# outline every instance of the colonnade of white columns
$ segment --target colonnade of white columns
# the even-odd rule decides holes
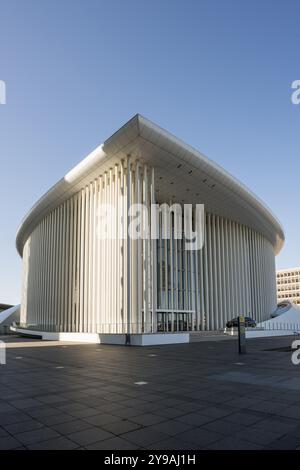
[[[120,162],[47,215],[32,233],[26,242],[23,252],[23,277],[21,323],[38,327],[43,330],[64,331],[122,333],[151,332],[155,327],[155,317],[152,313],[156,306],[156,243],[149,240],[133,240],[127,237],[129,220],[128,210],[132,203],[149,204],[154,201],[154,170],[141,162],[132,162],[129,156],[126,162]],[[98,236],[103,220],[99,214],[99,206],[110,205],[115,209],[108,217],[107,222],[108,236],[104,239]]]
[[[205,235],[204,249],[197,251],[185,251],[185,241],[177,239],[163,240],[161,234],[158,243],[158,307],[157,311],[164,324],[164,330],[171,331],[178,328],[175,317],[184,313],[189,313],[188,320],[188,328],[195,330],[216,330],[224,327],[227,321],[241,314],[252,317],[259,321],[269,318],[270,314],[276,307],[275,259],[273,247],[264,237],[251,229],[237,223],[215,215],[206,214]]]
[[[164,241],[160,232],[159,240],[143,239],[135,240],[127,236],[130,218],[129,210],[132,203],[142,203],[149,208],[151,203],[155,203],[155,171],[141,161],[133,161],[129,155],[126,161],[122,161],[90,183],[47,215],[35,228],[26,242],[23,253],[23,278],[21,322],[43,330],[81,332],[125,333],[152,332],[157,330],[157,314],[167,315],[172,330],[178,328],[178,313],[190,314],[190,328],[212,330],[224,327],[228,320],[242,313],[259,321],[267,319],[276,306],[275,258],[272,244],[260,234],[245,226],[216,215],[206,214],[205,240],[203,249],[199,251],[186,251],[184,241],[173,238]],[[99,206],[110,203],[115,210],[109,215],[107,225],[109,236],[105,239],[99,238]],[[144,221],[151,227],[149,210]]]

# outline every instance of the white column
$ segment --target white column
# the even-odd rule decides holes
[[[157,329],[157,312],[156,314],[157,308],[157,240],[152,238],[151,243],[151,257],[152,291],[152,332],[155,332]],[[155,172],[153,167],[151,170],[151,204],[155,204]]]
[[[127,231],[127,334],[130,335],[131,333],[131,239],[128,232],[129,222],[130,224],[129,216],[129,212],[131,201],[131,159],[129,154],[127,157],[127,215],[126,213],[127,219],[126,229]],[[130,344],[130,336],[128,336],[127,340]]]

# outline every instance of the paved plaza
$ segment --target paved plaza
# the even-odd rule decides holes
[[[290,349],[292,337],[248,340],[247,355],[239,356],[237,352],[237,339],[209,339],[191,344],[142,348],[117,346],[47,342],[4,335],[1,339],[7,342],[7,365],[0,365],[0,449],[200,449],[300,449],[300,366],[292,365]]]

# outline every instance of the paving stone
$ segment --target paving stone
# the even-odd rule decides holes
[[[156,414],[163,417],[170,418],[176,418],[180,416],[182,416],[186,414],[182,409],[171,408],[167,407],[169,408],[162,409],[158,411],[154,411],[153,414]]]
[[[151,402],[152,403],[147,403],[143,405],[138,406],[137,409],[141,410],[143,412],[147,413],[151,413],[158,412],[164,408],[164,407],[161,403],[157,403]]]
[[[187,443],[196,444],[198,449],[202,449],[209,444],[221,439],[223,437],[222,434],[205,429],[201,428],[194,428],[194,429],[186,431],[177,435],[176,438],[177,439],[187,442]]]
[[[7,424],[11,424],[20,422],[28,420],[30,417],[26,414],[20,411],[15,411],[11,413],[10,412],[0,413],[0,422],[2,426],[6,425]]]
[[[28,398],[24,399],[21,399],[15,400],[12,402],[10,402],[12,406],[13,406],[18,409],[23,410],[39,407],[41,406],[41,403],[37,400],[33,398]]]
[[[271,443],[269,443],[266,447],[266,449],[273,450],[296,450],[300,445],[300,438],[296,438],[291,436],[287,436],[280,439],[275,440]]]
[[[91,427],[90,423],[86,422],[83,420],[72,420],[74,421],[70,421],[54,424],[51,425],[51,429],[53,429],[63,435],[67,435],[72,433],[75,432],[83,430],[88,429]]]
[[[15,434],[16,439],[18,439],[22,444],[26,445],[38,443],[47,440],[54,438],[59,437],[59,434],[55,431],[49,428],[44,427],[38,429],[25,432]]]
[[[109,423],[118,422],[120,421],[120,418],[114,415],[110,414],[102,413],[103,414],[99,414],[83,418],[85,419],[83,420],[95,426],[101,426]]]
[[[54,394],[56,395],[50,395],[38,396],[38,398],[36,399],[40,400],[38,401],[46,404],[52,404],[65,403],[69,400],[68,399],[62,396],[58,395]]]
[[[287,433],[288,435],[292,435],[294,437],[299,438],[300,436],[300,426],[296,426],[298,427],[292,429],[292,431]]]
[[[265,400],[260,402],[249,407],[248,409],[256,411],[261,411],[266,413],[273,414],[278,412],[278,414],[282,414],[285,410],[286,409],[290,406],[279,401]],[[289,416],[292,417],[294,416]]]
[[[136,416],[131,418],[131,421],[144,426],[149,426],[155,424],[156,424],[165,420],[165,418],[163,418],[157,415],[151,414],[141,414],[143,415]]]
[[[159,442],[157,442],[148,446],[148,449],[161,450],[197,450],[198,448],[198,444],[185,442],[180,439],[175,438],[177,437],[170,437],[167,439],[165,439]]]
[[[167,434],[159,432],[156,432],[155,430],[147,428],[141,428],[143,429],[136,430],[122,435],[123,438],[139,446],[144,447],[167,438],[168,436]]]
[[[245,441],[241,439],[233,437],[228,437],[217,441],[207,446],[207,449],[216,450],[259,450],[263,448],[263,446],[258,445],[248,441]]]
[[[173,420],[167,420],[169,421],[164,421],[154,425],[150,426],[149,430],[150,429],[152,429],[158,432],[162,432],[170,436],[177,436],[175,435],[191,429],[193,427],[185,423]]]
[[[226,403],[229,407],[243,409],[247,409],[254,405],[256,405],[258,404],[258,400],[252,397],[243,397],[229,401]]]
[[[141,425],[131,421],[126,420],[122,420],[122,421],[118,420],[118,421],[113,422],[102,425],[102,428],[116,435],[120,435],[137,429],[141,428]]]
[[[26,447],[30,450],[71,450],[75,449],[79,446],[78,445],[69,439],[65,437],[58,437],[60,438],[52,439],[38,443],[29,445]]]
[[[201,427],[201,429],[206,429],[210,431],[216,432],[227,436],[243,431],[245,428],[245,426],[225,420],[219,419],[212,422],[208,423]]]
[[[148,404],[146,401],[134,398],[135,399],[130,398],[132,399],[126,399],[119,403],[120,406],[126,406],[138,408],[142,406],[146,406]]]
[[[139,410],[129,407],[123,407],[111,411],[111,414],[116,417],[119,418],[124,418],[131,419],[132,417],[144,414],[143,411]]]
[[[56,409],[57,407],[62,412],[71,413],[75,411],[82,410],[86,409],[86,406],[80,403],[70,402],[69,403],[65,403],[56,405]]]
[[[184,413],[194,412],[204,408],[205,406],[209,406],[206,402],[206,405],[198,405],[197,403],[193,402],[187,402],[176,406],[177,409],[182,411]]]
[[[114,437],[109,439],[105,440],[86,446],[86,449],[91,450],[132,450],[139,449],[139,446],[133,444],[126,440],[119,437]]]
[[[99,412],[96,409],[92,408],[85,408],[79,410],[69,411],[69,414],[77,418],[86,418],[94,416]]]
[[[113,434],[101,429],[94,427],[95,428],[90,428],[69,434],[68,437],[70,439],[76,443],[84,446],[95,443],[96,442],[113,437]]]
[[[295,420],[290,419],[286,418],[282,418],[278,417],[277,419],[271,417],[266,419],[265,419],[256,423],[256,427],[265,431],[271,431],[275,430],[280,429],[281,432],[286,433],[292,433],[292,430],[297,428],[299,423]]]
[[[223,408],[217,407],[213,407],[209,406],[211,407],[203,407],[200,412],[202,414],[206,416],[208,416],[215,419],[225,417],[229,415],[233,412],[233,409],[229,407]]]
[[[215,420],[215,418],[207,416],[202,414],[196,413],[189,413],[189,414],[177,417],[175,420],[178,421],[191,425],[196,426],[200,426]]]
[[[291,418],[300,420],[300,407],[298,406],[286,406],[288,407],[283,407],[279,408],[276,410],[276,414],[280,416]]]
[[[282,437],[283,433],[280,432],[280,428],[277,433],[275,429],[274,432],[263,430],[260,429],[253,426],[249,427],[248,427],[242,431],[239,431],[236,436],[237,438],[254,443],[260,445],[265,446],[277,440],[281,437]]]
[[[258,422],[261,421],[267,417],[265,413],[261,413],[249,412],[244,410],[239,412],[238,412],[227,415],[224,419],[231,422],[239,423],[245,426],[249,426]]]
[[[43,427],[43,424],[38,421],[30,419],[27,421],[6,425],[5,428],[9,433],[13,435],[15,434],[33,430]]]
[[[10,435],[11,434],[4,429],[5,428],[0,428],[0,440],[2,437],[6,437]]]
[[[17,448],[21,445],[19,441],[13,437],[11,436],[0,437],[0,450],[12,450]]]
[[[0,403],[0,414],[10,412],[14,413],[16,410],[16,408],[12,405],[8,403],[4,402]]]
[[[38,419],[40,418],[57,415],[60,412],[55,408],[54,408],[42,406],[42,407],[33,408],[29,409],[26,410],[27,414],[34,418]]]
[[[64,413],[59,413],[61,414],[57,414],[48,416],[41,416],[37,419],[45,425],[51,427],[53,425],[67,422],[72,421],[75,419],[74,416]]]

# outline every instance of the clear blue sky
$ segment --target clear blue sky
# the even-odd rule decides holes
[[[282,222],[286,232],[286,245],[276,262],[279,268],[300,265],[298,240],[300,231],[299,203],[300,147],[300,107],[291,103],[291,82],[300,78],[299,48],[300,42],[300,2],[291,0],[206,0],[0,0],[0,79],[7,83],[7,105],[0,105],[0,155],[1,163],[0,208],[1,223],[0,238],[0,302],[20,302],[21,262],[15,250],[15,234],[22,217],[40,195],[99,144],[133,115],[138,112],[166,128],[210,157],[241,180],[268,204]]]

